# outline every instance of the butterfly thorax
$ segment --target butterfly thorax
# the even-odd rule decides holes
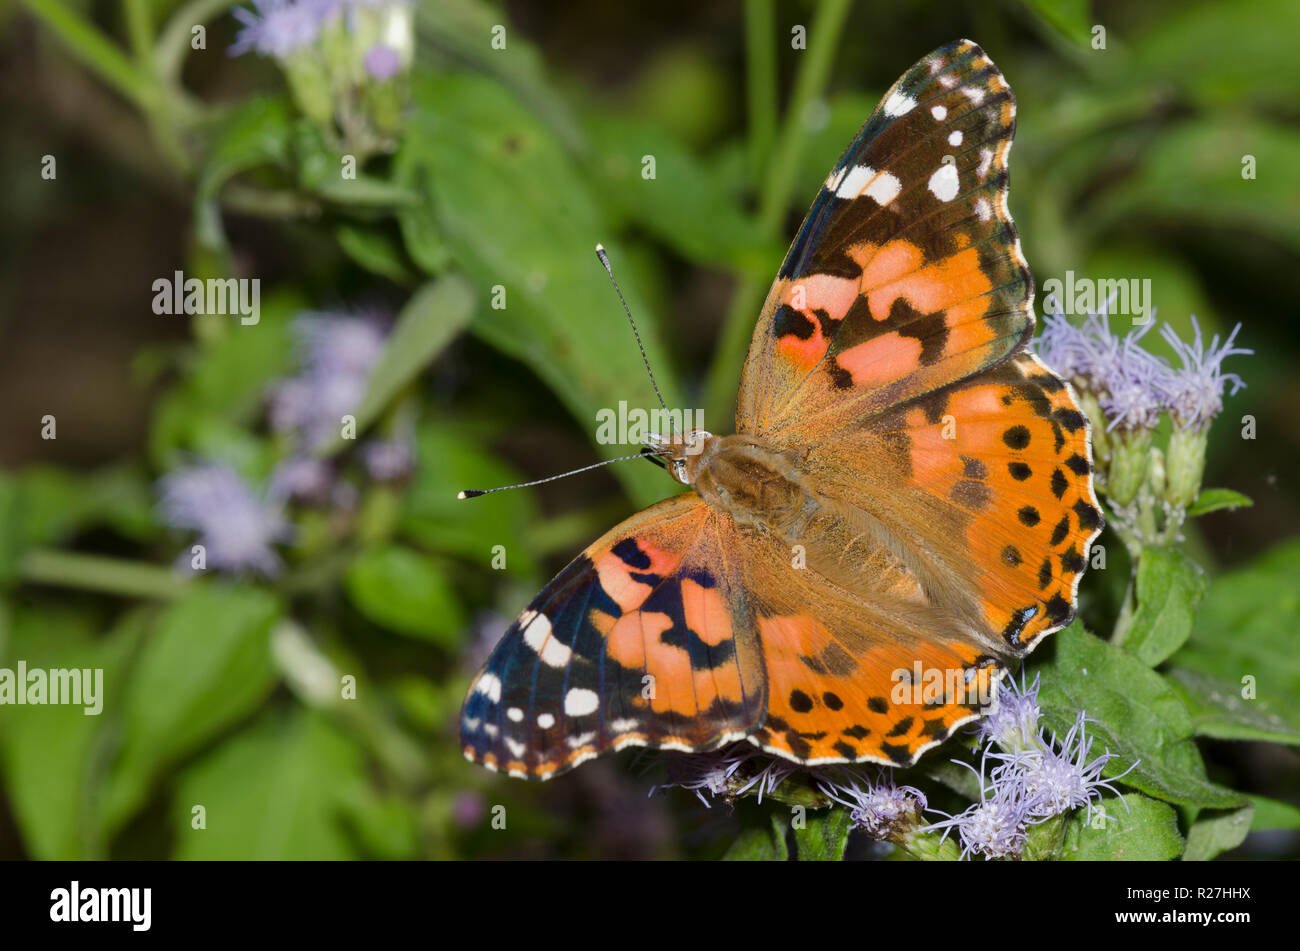
[[[729,515],[742,529],[785,534],[806,518],[815,503],[798,468],[799,454],[777,450],[761,438],[750,435],[734,435],[723,437],[711,437],[703,442],[702,451],[687,458],[686,473],[697,493],[714,508]]]

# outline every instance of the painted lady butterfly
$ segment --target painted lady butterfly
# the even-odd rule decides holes
[[[1008,664],[1073,617],[1078,583],[1102,520],[1092,486],[1088,425],[1067,384],[1024,349],[1033,332],[1032,280],[1008,211],[1008,159],[1016,117],[1013,91],[979,46],[963,40],[937,50],[915,65],[892,87],[829,175],[783,264],[759,317],[740,384],[735,436],[678,435],[663,447],[673,475],[692,490],[660,502],[617,526],[568,565],[511,626],[472,685],[462,711],[461,738],[466,758],[517,776],[546,779],[604,752],[635,745],[697,753],[741,740],[803,765],[868,761],[904,766],[983,711]]]

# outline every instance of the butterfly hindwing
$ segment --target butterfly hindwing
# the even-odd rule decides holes
[[[995,365],[1019,348],[1032,332],[1032,283],[1007,206],[1007,161],[1015,125],[1015,99],[1000,72],[976,44],[963,40],[935,51],[913,67],[892,88],[829,175],[774,282],[754,332],[738,399],[737,430],[767,436],[796,438],[813,428],[822,434]]]
[[[538,596],[507,631],[470,688],[461,719],[462,748],[467,758],[514,775],[545,780],[607,750],[641,746],[690,751],[706,750],[745,735],[761,720],[764,685],[758,647],[747,617],[744,594],[730,567],[736,550],[727,524],[691,492],[662,502],[619,525],[568,565]]]

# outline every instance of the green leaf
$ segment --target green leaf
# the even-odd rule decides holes
[[[1093,756],[1107,750],[1117,755],[1105,768],[1104,775],[1111,778],[1130,769],[1121,782],[1166,802],[1202,807],[1231,808],[1244,802],[1238,794],[1210,782],[1192,737],[1192,716],[1170,684],[1131,654],[1089,634],[1076,622],[1056,636],[1056,655],[1050,666],[1041,669],[1040,705],[1048,725],[1061,735],[1072,726],[1081,710],[1089,717],[1088,732],[1094,737]]]
[[[248,729],[236,735],[180,774],[172,804],[172,824],[176,858],[191,860],[331,860],[360,858],[347,827],[347,804],[358,797],[366,781],[364,758],[354,743],[318,713],[296,709],[287,714],[277,712],[264,716]],[[195,828],[195,808],[201,806],[205,828]]]
[[[1300,166],[1300,131],[1241,113],[1190,119],[1169,129],[1142,148],[1142,165],[1133,176],[1100,194],[1089,215],[1095,214],[1098,228],[1115,228],[1126,222],[1142,219],[1154,224],[1244,229],[1281,243],[1293,251],[1300,249],[1300,193],[1280,170]],[[1246,154],[1255,157],[1256,178],[1243,178],[1243,158]]]
[[[1205,106],[1221,106],[1236,114],[1251,109],[1252,99],[1261,106],[1285,106],[1289,101],[1286,91],[1300,87],[1300,61],[1296,57],[1292,38],[1300,32],[1300,7],[1286,0],[1237,0],[1231,4],[1201,3],[1175,5],[1146,21],[1146,30],[1134,39],[1133,55],[1112,76],[1127,88],[1137,84],[1185,90]],[[1196,69],[1187,69],[1189,51],[1201,51]]]
[[[230,458],[232,447],[253,447],[253,455],[264,451],[260,442],[249,433],[249,424],[263,410],[271,381],[289,372],[294,364],[294,342],[290,319],[305,303],[296,293],[276,293],[265,296],[260,305],[261,319],[257,325],[230,324],[227,332],[185,351],[180,365],[181,379],[179,385],[168,392],[156,406],[150,434],[150,453],[154,462],[164,468],[171,465],[174,452]]]
[[[1256,795],[1247,795],[1254,807],[1254,813],[1251,827],[1252,831],[1272,829],[1300,829],[1300,809],[1290,804]]]
[[[1252,683],[1258,696],[1275,712],[1294,709],[1300,701],[1300,655],[1295,648],[1295,632],[1300,629],[1300,594],[1294,580],[1300,576],[1300,540],[1293,539],[1276,546],[1249,567],[1215,578],[1209,590],[1188,643],[1172,659],[1177,667],[1199,671],[1234,684]]]
[[[1221,853],[1235,848],[1243,842],[1252,827],[1254,804],[1248,804],[1237,809],[1225,810],[1208,810],[1200,813],[1188,831],[1186,847],[1183,857],[1184,861],[1206,861]]]
[[[200,243],[207,248],[222,248],[226,243],[216,200],[222,186],[235,175],[267,164],[287,168],[292,157],[294,132],[291,109],[286,101],[278,98],[255,97],[244,102],[226,117],[210,144],[195,186],[195,227]]]
[[[1196,734],[1229,740],[1253,740],[1300,744],[1300,710],[1292,703],[1276,703],[1264,698],[1243,696],[1246,687],[1197,670],[1175,667],[1168,670],[1168,677],[1180,694],[1192,716]]]
[[[1026,4],[1039,18],[1068,39],[1082,46],[1088,46],[1094,21],[1090,13],[1090,0],[1026,0]]]
[[[350,599],[363,614],[376,623],[393,631],[450,647],[457,646],[465,625],[464,613],[456,594],[443,572],[432,559],[406,547],[390,546],[365,552],[353,561],[346,575],[345,584]]]
[[[823,810],[806,812],[806,821],[803,828],[795,827],[797,858],[801,861],[839,861],[843,859],[852,825],[850,810],[838,806]]]
[[[1137,574],[1136,585],[1138,607],[1124,642],[1124,648],[1152,667],[1160,664],[1180,648],[1190,635],[1195,618],[1195,612],[1203,597],[1207,584],[1203,571],[1192,561],[1180,552],[1171,549],[1147,547],[1141,553]]]
[[[1175,858],[1183,851],[1184,843],[1179,830],[1177,813],[1170,805],[1131,792],[1123,798],[1107,796],[1093,806],[1091,821],[1086,810],[1076,810],[1067,823],[1058,857],[1070,861],[1143,861],[1160,861]]]
[[[334,235],[341,249],[355,262],[368,271],[386,278],[399,285],[410,286],[418,282],[418,277],[412,269],[401,242],[384,227],[355,222],[342,222],[335,227]]]
[[[468,324],[474,312],[473,288],[459,275],[448,275],[428,283],[415,294],[403,309],[379,359],[370,374],[366,393],[355,415],[359,432],[364,430],[402,389],[414,380]]]
[[[16,673],[19,661],[25,662],[27,670],[74,669],[92,673],[88,682],[99,695],[89,707],[83,693],[81,704],[10,705],[0,706],[0,777],[26,852],[34,859],[105,859],[106,848],[94,821],[104,764],[106,727],[121,702],[121,681],[126,659],[139,634],[141,613],[129,612],[109,635],[97,639],[92,619],[71,609],[47,609],[16,612],[11,623],[0,605],[0,665]],[[5,627],[11,627],[6,646]],[[99,713],[86,714],[98,705]]]
[[[549,132],[499,85],[481,76],[450,75],[414,81],[413,96],[417,108],[394,165],[397,180],[430,190],[441,234],[483,298],[504,306],[483,308],[470,328],[494,346],[528,365],[562,400],[583,430],[595,437],[598,411],[618,407],[620,399],[650,409],[654,398],[637,349],[593,249],[598,242],[610,243],[609,228],[587,182]],[[660,339],[657,316],[647,306],[633,274],[623,274],[623,289],[666,398],[683,398]],[[643,505],[664,497],[673,485],[652,467],[627,465],[610,470]],[[597,446],[608,457],[626,454],[636,448],[613,444]],[[504,288],[504,302],[492,289]]]
[[[276,679],[270,646],[270,631],[282,612],[278,600],[266,592],[249,586],[200,585],[163,611],[130,676],[124,701],[122,749],[106,797],[105,826],[114,831],[140,804],[154,779],[171,765],[250,714],[272,692]]]
[[[1253,506],[1253,502],[1248,496],[1230,489],[1212,488],[1202,490],[1198,497],[1187,510],[1188,516],[1199,516],[1223,509],[1234,509]]]
[[[777,812],[768,812],[766,816],[767,825],[755,825],[744,828],[722,858],[728,861],[784,861],[788,859],[788,854],[785,837],[787,826],[785,821]]]
[[[608,206],[617,208],[690,260],[753,269],[769,262],[781,252],[756,240],[757,225],[740,207],[735,195],[679,141],[653,124],[621,116],[593,116],[587,123],[595,154],[594,169]],[[651,156],[656,166],[653,179],[643,176],[644,157]]]
[[[460,500],[456,493],[466,488],[488,488],[522,482],[520,473],[480,447],[481,441],[440,425],[426,424],[417,432],[415,469],[399,518],[399,529],[405,536],[432,550],[457,554],[482,566],[490,563],[495,545],[504,546],[505,571],[531,579],[537,570],[537,560],[525,540],[524,529],[537,523],[537,510],[531,489],[514,490],[481,500]]]

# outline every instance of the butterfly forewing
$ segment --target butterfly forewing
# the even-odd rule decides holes
[[[1015,103],[1009,85],[978,45],[963,40],[936,51],[909,70],[889,92],[827,178],[772,287],[753,336],[738,400],[737,431],[799,440],[809,424],[827,432],[991,367],[1010,356],[1032,334],[1032,281],[1006,206],[1007,162],[1015,126]]]

